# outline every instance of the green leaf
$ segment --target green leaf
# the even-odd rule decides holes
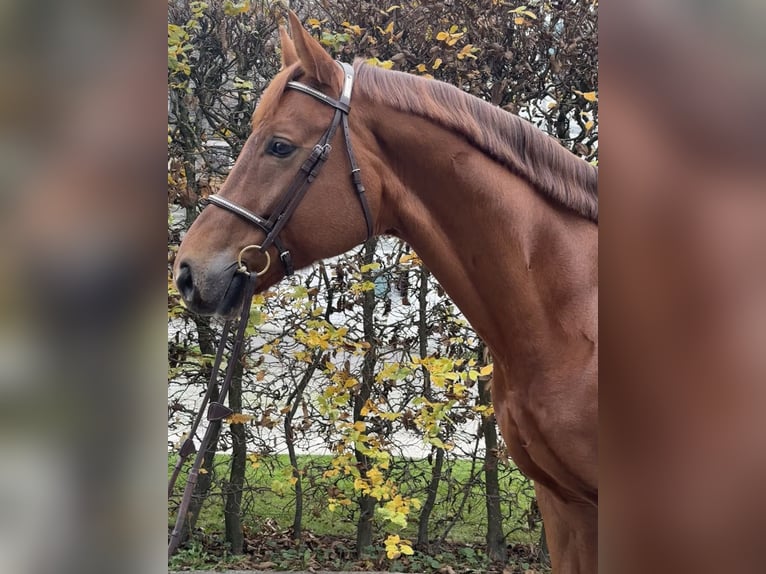
[[[438,448],[445,449],[445,445],[443,441],[437,437],[429,438],[429,442]]]
[[[303,285],[297,285],[292,289],[291,297],[295,299],[302,299],[308,297],[308,289]]]
[[[245,0],[241,2],[233,2],[230,0],[226,0],[223,5],[224,13],[228,16],[236,16],[244,13],[249,11],[251,7],[250,0]]]

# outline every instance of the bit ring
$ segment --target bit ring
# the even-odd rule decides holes
[[[242,260],[243,255],[249,250],[254,249],[261,249],[261,245],[253,244],[245,247],[240,251],[238,257],[237,256],[238,271],[248,275],[252,272],[247,267]],[[268,251],[261,251],[266,257],[266,263],[263,269],[255,273],[255,276],[262,276],[267,272],[271,264],[271,258]]]

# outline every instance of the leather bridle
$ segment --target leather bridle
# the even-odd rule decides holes
[[[305,84],[295,81],[289,81],[285,87],[306,94],[333,108],[335,113],[331,123],[300,168],[290,185],[282,195],[268,218],[264,218],[233,202],[218,195],[210,195],[205,202],[227,210],[254,224],[267,234],[261,245],[251,246],[265,253],[274,244],[287,276],[294,274],[294,266],[292,256],[281,240],[279,235],[305,195],[309,186],[316,178],[332,150],[331,141],[339,125],[342,127],[347,155],[351,166],[351,178],[362,208],[367,229],[367,239],[373,235],[373,224],[364,186],[361,180],[360,170],[353,152],[348,122],[354,77],[354,68],[349,64],[337,62],[344,72],[343,88],[339,99],[335,99]],[[242,268],[240,253],[240,270]]]

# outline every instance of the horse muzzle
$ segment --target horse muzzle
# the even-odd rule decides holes
[[[247,276],[237,272],[237,263],[229,259],[225,262],[211,262],[206,265],[199,264],[189,259],[185,259],[178,262],[174,275],[175,284],[187,308],[196,313],[203,315],[215,315],[227,318],[233,317],[242,304]]]

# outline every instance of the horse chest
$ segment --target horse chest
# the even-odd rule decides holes
[[[597,488],[597,443],[590,444],[586,437],[593,435],[592,428],[597,418],[586,408],[580,406],[590,402],[591,391],[588,384],[573,385],[580,391],[573,396],[569,388],[566,396],[553,383],[549,389],[508,385],[501,372],[493,381],[493,401],[498,424],[514,463],[530,478],[546,486],[565,499],[595,499]],[[538,380],[538,387],[544,386]]]

